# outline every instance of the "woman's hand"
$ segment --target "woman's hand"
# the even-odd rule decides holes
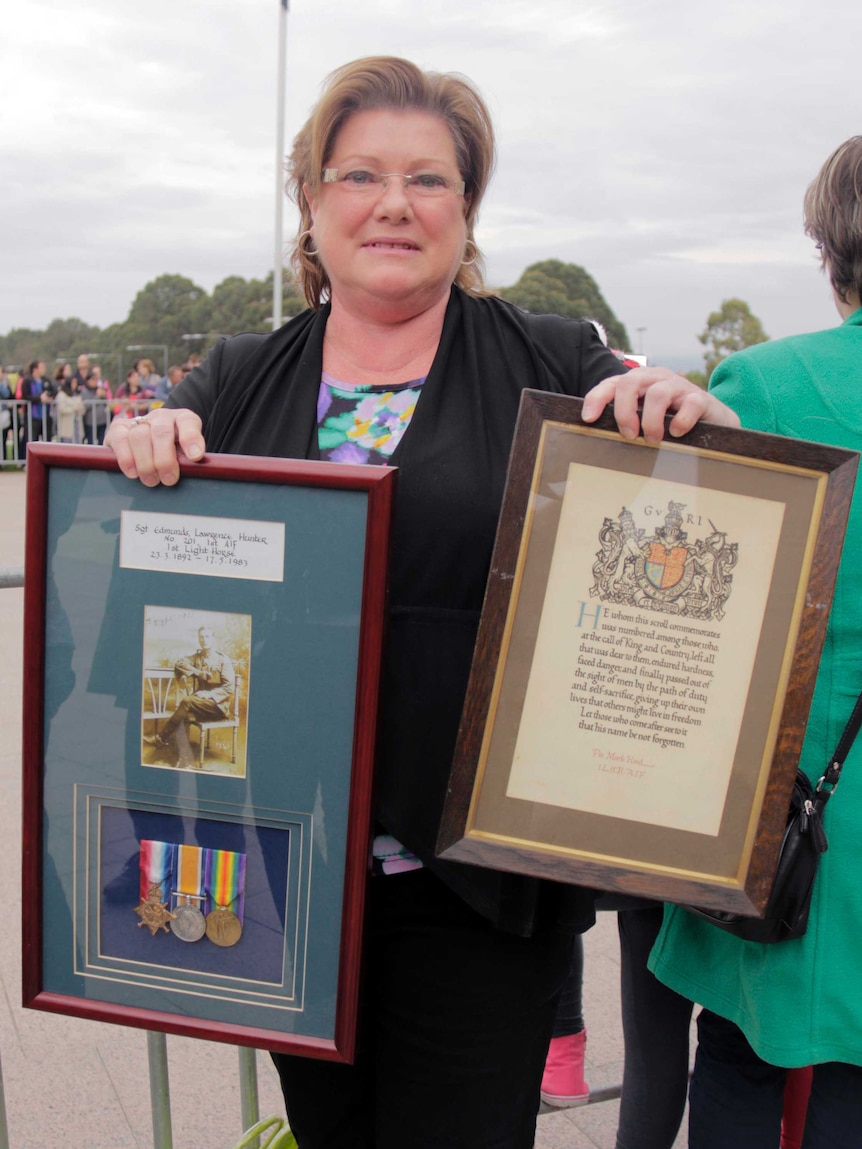
[[[675,438],[686,434],[700,420],[731,427],[740,427],[738,415],[711,394],[682,376],[661,367],[640,367],[621,375],[609,377],[590,390],[583,402],[582,415],[585,422],[595,422],[610,401],[614,403],[614,416],[623,438],[633,439],[642,433],[647,443],[656,444],[663,439],[665,414],[675,412],[669,431]],[[642,398],[643,404],[641,412],[637,408]]]
[[[146,485],[152,487],[160,484],[175,485],[180,476],[178,454],[181,450],[189,460],[197,461],[203,457],[205,450],[201,419],[191,410],[158,408],[143,417],[130,420],[120,416],[112,422],[105,439],[105,445],[113,451],[123,474],[132,479],[137,478]]]

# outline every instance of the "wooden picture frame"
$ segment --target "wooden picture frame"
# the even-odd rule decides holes
[[[32,443],[28,451],[24,679],[23,998],[31,1008],[337,1061],[352,1061],[355,1048],[365,889],[369,861],[372,779],[390,528],[396,473],[392,468],[214,455],[197,464],[183,462],[178,486],[149,488],[122,477],[110,450]]]
[[[647,897],[757,915],[768,899],[822,647],[858,461],[856,452],[701,423],[681,440],[666,439],[657,447],[621,438],[609,413],[591,426],[580,420],[581,399],[524,391],[487,591],[438,844],[440,857]]]

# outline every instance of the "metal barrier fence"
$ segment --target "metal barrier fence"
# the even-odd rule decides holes
[[[29,442],[50,441],[58,437],[58,415],[52,403],[3,398],[0,402],[0,467],[20,467],[26,463],[26,450]],[[83,415],[75,417],[72,424],[73,435],[62,441],[100,445],[113,418],[140,416],[161,405],[161,400],[120,398],[85,400]]]

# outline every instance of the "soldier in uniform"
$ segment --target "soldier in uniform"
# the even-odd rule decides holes
[[[201,627],[198,631],[199,648],[191,655],[178,661],[173,670],[188,690],[159,734],[144,737],[145,744],[163,749],[175,747],[177,754],[176,765],[181,768],[199,766],[192,753],[188,735],[189,722],[219,721],[228,718],[235,688],[235,674],[232,662],[228,656],[215,648],[213,631],[208,627]]]

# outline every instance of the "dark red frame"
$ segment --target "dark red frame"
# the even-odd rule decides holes
[[[369,867],[373,778],[381,663],[386,623],[389,542],[397,476],[397,469],[265,457],[210,455],[195,463],[181,459],[180,476],[365,491],[368,497],[344,892],[334,1040],[298,1035],[95,1001],[42,990],[42,933],[43,761],[46,581],[46,528],[48,505],[48,472],[51,467],[120,472],[114,455],[108,448],[35,443],[28,447],[24,604],[24,664],[25,699],[23,721],[22,995],[24,1007],[129,1026],[341,1062],[353,1062],[355,1052],[366,888]]]

